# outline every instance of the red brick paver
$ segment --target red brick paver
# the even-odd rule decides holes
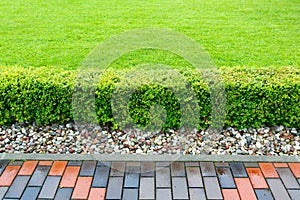
[[[60,187],[62,188],[67,187],[74,187],[77,179],[77,177],[79,173],[80,167],[78,166],[69,166],[67,167],[66,168],[64,174],[60,183]]]
[[[78,179],[72,195],[72,199],[87,199],[90,189],[90,188],[92,181],[92,177],[78,177]]]
[[[224,200],[240,200],[240,199],[237,189],[222,189],[222,192]]]
[[[62,175],[67,164],[67,161],[54,161],[54,162],[50,170],[49,175],[52,176],[60,176]]]
[[[9,162],[7,159],[0,162],[4,163],[0,177],[0,199],[84,199],[88,200],[99,199],[160,199],[164,200],[173,199],[225,199],[234,200],[239,199],[243,200],[268,199],[297,199],[300,193],[300,163],[284,163],[226,162],[222,163],[206,162],[188,162],[184,163],[180,162],[171,163],[167,162],[117,162],[75,161],[19,161]]]
[[[267,178],[279,178],[279,176],[276,171],[276,170],[273,165],[272,163],[259,163],[259,165],[262,171],[264,176]]]
[[[300,178],[300,163],[289,163],[289,166],[296,178]]]
[[[5,170],[2,174],[0,178],[0,186],[10,186],[12,182],[17,174],[20,168],[20,166],[7,166]]]
[[[19,175],[32,175],[35,169],[37,164],[38,164],[38,161],[28,161],[24,162],[24,163],[18,174]]]
[[[258,168],[248,168],[246,169],[248,174],[253,187],[253,188],[257,188],[261,189],[264,188],[268,188],[268,186],[264,178],[260,169]]]

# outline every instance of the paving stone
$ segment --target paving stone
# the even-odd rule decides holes
[[[89,195],[89,196],[88,200],[104,200],[105,196],[106,190],[105,188],[91,188]]]
[[[42,166],[51,166],[53,163],[53,161],[39,161],[39,164],[37,165]]]
[[[231,164],[230,162],[230,167],[232,171],[233,177],[238,178],[247,177],[247,174],[245,169],[243,163],[239,162],[232,162]]]
[[[203,185],[200,169],[199,167],[186,167],[187,178],[188,182],[188,186],[191,187],[203,187]]]
[[[259,167],[258,163],[254,162],[245,162],[244,165],[246,168],[258,168]]]
[[[110,169],[109,167],[103,166],[99,166],[101,167],[97,167],[95,172],[94,177],[92,184],[92,187],[107,187],[108,180]]]
[[[200,162],[201,172],[202,172],[202,176],[216,176],[215,167],[214,169],[214,164],[211,162]]]
[[[0,186],[10,186],[12,183],[18,172],[20,168],[20,166],[7,166],[2,174],[0,178]]]
[[[29,176],[32,175],[32,174],[34,171],[38,163],[38,161],[26,161],[22,166],[18,174],[18,175],[22,175],[27,176],[25,175]]]
[[[9,187],[0,187],[0,199],[4,199],[3,198]]]
[[[0,160],[0,176],[2,174],[6,166],[8,165],[9,161],[7,160]]]
[[[126,172],[125,176],[124,185],[125,188],[138,188],[139,184],[139,179],[140,175],[139,171],[139,167],[134,167],[130,166],[125,169],[129,172]],[[138,173],[135,173],[136,172]]]
[[[48,198],[53,199],[54,197],[59,184],[61,177],[52,176],[48,176],[45,181],[42,188],[41,187],[41,191],[39,195],[39,198]]]
[[[29,180],[30,176],[17,176],[10,187],[5,196],[5,198],[20,198]]]
[[[93,176],[95,169],[96,165],[96,161],[84,161],[82,164],[81,169],[79,175],[80,176]]]
[[[170,178],[170,168],[168,167],[157,167],[156,170],[156,187],[171,187]]]
[[[209,199],[222,199],[222,196],[219,184],[217,177],[204,177],[203,179],[207,197]]]
[[[235,182],[237,187],[238,192],[239,192],[241,200],[256,199],[256,196],[251,184],[249,178],[235,178]]]
[[[184,162],[173,162],[171,165],[171,176],[185,176],[185,173]]]
[[[190,198],[188,199],[193,200],[200,200],[204,199],[202,200],[206,199],[205,192],[203,188],[190,188],[189,190]]]
[[[32,200],[37,199],[39,193],[41,189],[41,187],[26,187],[26,188],[21,198],[21,200]]]
[[[71,199],[72,191],[73,193],[73,188],[58,188],[57,192],[55,196],[55,199],[53,200],[64,200]]]
[[[123,196],[122,200],[138,200],[138,189],[124,189],[123,192]]]
[[[172,200],[172,198],[171,189],[156,189],[156,200]]]
[[[284,200],[289,200],[290,198],[285,188],[284,187],[284,186],[280,179],[267,179],[268,184],[273,195],[275,199]]]
[[[236,185],[235,185],[233,177],[229,168],[221,167],[223,168],[218,168],[216,169],[220,184],[221,188],[236,188]]]
[[[263,174],[265,177],[266,178],[279,178],[279,177],[272,163],[259,163],[259,165]]]
[[[188,199],[188,189],[187,185],[186,178],[182,177],[172,177],[172,185],[173,199]]]
[[[258,168],[248,168],[246,169],[249,177],[252,184],[253,188],[259,189],[268,188],[268,186],[262,173],[260,169]]]
[[[47,177],[47,175],[50,169],[50,166],[37,166],[37,167],[32,176],[31,177],[30,182],[29,180],[28,186],[42,186],[46,177]]]
[[[62,176],[64,171],[67,164],[67,161],[54,161],[54,162],[50,170],[48,175],[51,176]]]
[[[270,191],[271,190],[265,189],[255,189],[255,192],[257,196],[258,200],[274,200],[274,199]]]
[[[99,167],[111,167],[111,162],[99,162],[98,160],[97,165]]]
[[[222,193],[224,198],[224,200],[240,200],[240,199],[237,189],[222,189]]]
[[[82,161],[69,161],[68,164],[68,166],[81,166],[82,165]]]
[[[287,189],[298,189],[300,188],[299,184],[289,168],[277,168],[277,171],[282,181]]]
[[[199,162],[185,162],[185,166],[189,167],[198,166],[199,166]]]
[[[155,165],[155,163],[153,162],[141,162],[141,176],[144,177],[154,177]]]
[[[300,179],[298,179],[299,185],[300,183]]]
[[[300,163],[288,163],[289,166],[293,173],[296,178],[300,178]]]
[[[11,161],[13,162],[9,162],[8,166],[22,166],[23,165],[23,161]]]
[[[226,162],[216,162],[215,165],[217,167],[229,167],[229,164]]]
[[[64,173],[62,177],[62,179],[60,183],[60,187],[64,187],[62,188],[68,187],[72,188],[74,187],[79,173],[80,167],[78,166],[67,166]]]
[[[300,190],[288,190],[288,194],[289,193],[292,200],[296,200],[300,199]]]
[[[75,187],[72,194],[72,199],[87,199],[90,189],[93,177],[78,177]]]
[[[148,177],[142,177],[140,181],[141,181],[140,185],[140,189],[139,194],[140,199],[153,199],[155,198],[154,189],[154,178]]]
[[[110,176],[124,176],[125,168],[125,162],[113,162],[111,167],[111,171]]]
[[[170,166],[170,163],[168,162],[156,162],[156,167],[166,167]]]
[[[126,163],[127,167],[129,166],[132,167],[140,167],[140,162],[128,162]]]
[[[121,199],[122,188],[123,182],[123,177],[111,177],[110,176],[109,181],[107,189],[106,199]]]
[[[287,163],[273,163],[274,167],[277,168],[283,168],[288,167]]]

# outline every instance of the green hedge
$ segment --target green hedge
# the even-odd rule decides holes
[[[225,126],[242,127],[259,127],[265,125],[283,125],[289,127],[300,128],[300,74],[299,76],[300,69],[292,67],[272,68],[223,67],[219,69],[222,79],[223,77],[227,97],[226,116]],[[0,67],[0,125],[7,125],[15,122],[35,122],[41,125],[55,123],[62,123],[73,120],[72,111],[72,97],[77,75],[77,71],[71,70],[64,70],[56,68],[44,68]],[[154,103],[162,105],[166,110],[166,118],[165,127],[179,127],[181,122],[180,117],[181,115],[177,97],[169,89],[158,84],[148,84],[146,81],[144,86],[138,88],[131,97],[129,106],[131,115],[134,121],[142,125],[146,125],[150,123],[149,109]],[[96,111],[100,124],[116,127],[112,112],[111,102],[111,98],[115,85],[127,71],[120,71],[110,70],[103,73],[103,77],[98,84],[96,94]],[[206,128],[210,123],[210,117],[211,109],[208,86],[201,78],[199,70],[184,70],[183,74],[197,96],[200,111],[199,127]],[[125,87],[133,87],[137,85],[139,80],[137,79]]]

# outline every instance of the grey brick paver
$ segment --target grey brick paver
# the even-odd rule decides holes
[[[222,196],[221,191],[217,177],[204,177],[204,184],[206,192],[206,194],[208,199],[222,199]]]
[[[44,183],[40,193],[39,196],[39,198],[48,198],[53,199],[54,197],[59,184],[61,177],[52,176],[48,176],[45,181],[45,183]]]
[[[198,166],[199,166],[199,162],[185,162],[185,166],[189,167]]]
[[[138,189],[124,189],[123,194],[122,200],[138,200]]]
[[[232,162],[234,163],[230,163],[230,167],[232,171],[233,177],[238,178],[247,177],[247,174],[245,169],[243,163],[239,162]]]
[[[46,177],[47,177],[47,175],[50,169],[50,166],[37,166],[37,167],[32,176],[31,177],[30,182],[29,180],[28,186],[42,186]]]
[[[69,161],[67,165],[70,166],[81,166],[82,162],[83,161]]]
[[[157,167],[156,170],[157,170],[156,173],[156,187],[171,187],[170,178],[170,168],[168,167]]]
[[[0,187],[0,199],[4,199],[3,198],[8,189],[8,187]]]
[[[129,188],[138,188],[139,184],[140,173],[139,172],[139,167],[134,167],[130,166],[128,167],[127,165],[126,171],[127,171],[125,175],[124,187]]]
[[[140,186],[140,194],[139,192],[140,199],[153,199],[155,198],[154,185],[154,178],[146,177],[142,177],[140,183],[141,181]]]
[[[106,199],[121,199],[122,190],[123,182],[123,177],[109,177],[109,181],[107,189]]]
[[[5,196],[5,198],[20,198],[30,178],[30,176],[17,176],[10,187]]]
[[[264,189],[256,189],[255,192],[258,199],[259,200],[274,200],[273,196],[272,195],[270,190]]]
[[[142,162],[141,165],[141,176],[144,177],[154,177],[155,165],[155,163],[153,162]]]
[[[284,186],[280,179],[267,179],[267,181],[271,190],[272,193],[275,199],[289,200],[290,198],[285,188],[284,187]]]
[[[171,165],[171,176],[185,176],[185,172],[184,163],[182,162],[173,162]]]
[[[202,172],[202,176],[216,176],[215,168],[213,163],[211,162],[200,162],[201,172]]]
[[[110,176],[124,176],[125,168],[125,162],[113,162],[111,166],[111,171]]]
[[[96,168],[92,184],[92,187],[107,187],[108,180],[110,169],[110,168],[105,166],[101,166]]]
[[[246,168],[258,168],[259,167],[258,163],[254,162],[245,162],[244,165]]]
[[[285,187],[288,189],[300,189],[300,188],[299,184],[289,168],[277,168],[277,171],[280,177],[283,182]]]
[[[39,193],[41,189],[41,187],[27,187],[24,192],[21,198],[21,200],[32,200],[37,199]]]
[[[172,177],[172,187],[173,199],[188,199],[188,189],[186,179],[185,177]]]
[[[79,174],[79,176],[93,176],[95,169],[96,165],[96,161],[84,161],[82,164]]]
[[[9,161],[7,160],[0,160],[0,175],[1,175],[7,165],[8,165]]]
[[[53,200],[64,200],[71,199],[72,191],[73,193],[73,188],[59,188],[55,196],[55,199]]]
[[[202,177],[200,172],[200,168],[198,167],[186,167],[187,178],[188,182],[188,186],[191,187],[203,187]]]
[[[236,185],[235,185],[233,177],[229,168],[224,168],[224,167],[222,168],[217,168],[217,173],[219,180],[221,188],[236,188]]]
[[[156,200],[172,200],[172,198],[171,189],[156,189]]]
[[[288,190],[288,192],[290,195],[292,200],[296,200],[300,199],[300,190]]]
[[[229,164],[225,162],[218,162],[214,164],[216,165],[214,166],[219,167],[229,167]]]
[[[190,196],[190,200],[204,200],[206,199],[205,192],[203,188],[190,188],[189,191]]]

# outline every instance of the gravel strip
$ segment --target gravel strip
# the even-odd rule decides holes
[[[256,129],[252,128],[238,130],[234,128],[229,128],[217,131],[207,130],[198,131],[170,130],[167,132],[144,132],[136,129],[127,131],[110,131],[107,127],[93,126],[85,126],[77,127],[71,123],[63,125],[41,126],[29,125],[22,123],[9,126],[0,126],[0,153],[18,153],[61,154],[147,154],[151,155],[162,154],[187,154],[196,155],[201,154],[210,155],[214,154],[229,155],[273,155],[277,156],[292,155],[300,155],[300,131],[295,128],[287,128],[283,126],[268,127],[264,127]]]

